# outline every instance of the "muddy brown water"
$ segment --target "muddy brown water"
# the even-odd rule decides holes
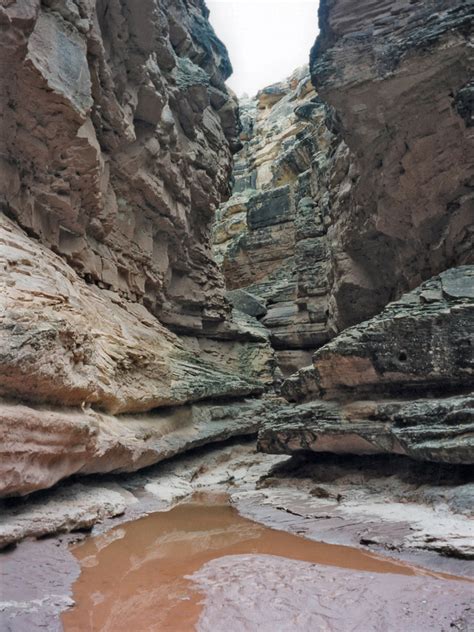
[[[429,571],[354,548],[312,541],[283,531],[274,530],[240,516],[225,498],[200,497],[165,512],[158,512],[137,520],[117,526],[103,535],[91,538],[72,549],[81,566],[81,573],[73,588],[73,595],[76,605],[61,616],[65,632],[167,632],[185,632],[194,630],[201,611],[204,595],[196,590],[194,584],[188,577],[209,561],[223,556],[239,554],[267,554],[329,566],[368,572],[455,579],[451,576]]]

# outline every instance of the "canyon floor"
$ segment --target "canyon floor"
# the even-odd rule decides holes
[[[469,513],[474,493],[468,468],[422,464],[399,457],[280,456],[257,453],[253,438],[203,448],[133,475],[72,480],[28,500],[3,501],[4,518],[0,531],[3,542],[0,617],[1,630],[117,630],[124,629],[157,630],[310,630],[470,630],[474,624],[472,597],[474,535]],[[7,545],[27,536],[19,545]]]

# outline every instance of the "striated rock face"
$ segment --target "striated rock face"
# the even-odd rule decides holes
[[[328,321],[328,303],[330,264],[330,251],[327,236],[328,221],[329,177],[332,155],[341,142],[326,125],[327,110],[314,91],[307,68],[303,67],[286,80],[263,89],[254,99],[241,102],[243,148],[235,157],[233,194],[229,201],[220,207],[214,231],[214,250],[224,272],[230,300],[242,305],[242,292],[236,294],[235,289],[244,290],[260,300],[267,310],[252,311],[270,331],[270,338],[283,373],[289,374],[309,361],[311,351],[329,340],[331,333]]]
[[[287,398],[296,401],[316,398],[320,400],[300,405],[284,407],[267,418],[259,436],[260,449],[272,452],[291,452],[303,450],[343,453],[368,454],[389,452],[408,455],[418,459],[456,463],[472,463],[474,454],[474,400],[472,394],[474,367],[474,266],[465,266],[446,271],[388,306],[376,317],[346,330],[314,354],[312,371],[307,369],[289,378],[282,387]]]
[[[282,368],[299,370],[282,385],[283,396],[295,403],[273,411],[260,431],[259,444],[262,450],[289,453],[302,450],[364,454],[393,452],[421,459],[459,463],[473,463],[472,412],[474,313],[473,294],[474,230],[472,103],[473,32],[474,12],[472,3],[429,1],[370,2],[358,3],[351,0],[324,0],[320,6],[321,34],[311,53],[310,72],[317,95],[304,76],[296,88],[294,79],[266,88],[248,106],[244,124],[245,144],[234,170],[236,181],[233,198],[219,209],[216,240],[228,287],[241,288],[266,301],[267,313],[258,317],[267,326]],[[305,366],[302,350],[315,351],[312,366]],[[294,354],[285,367],[280,351]]]
[[[27,493],[79,471],[131,470],[190,446],[250,429],[247,423],[212,424],[212,415],[202,415],[198,424],[172,409],[165,421],[155,408],[183,405],[194,401],[259,394],[273,382],[273,360],[265,329],[246,315],[234,312],[224,296],[224,282],[211,256],[209,239],[214,210],[228,191],[232,150],[237,149],[237,105],[223,83],[231,70],[226,51],[207,21],[207,10],[202,0],[130,0],[29,1],[0,3],[1,57],[0,281],[2,288],[0,323],[0,443],[2,455],[0,494]],[[159,442],[163,435],[178,429],[179,439]],[[103,450],[103,433],[115,448]]]
[[[59,480],[73,474],[83,474],[131,472],[210,442],[256,433],[260,417],[266,414],[273,404],[264,400],[250,400],[237,403],[197,404],[136,415],[113,416],[91,410],[82,411],[45,407],[34,407],[3,404],[0,410],[0,422],[2,429],[2,444],[0,474],[2,495],[24,494],[52,486]]]
[[[202,0],[131,1],[79,0],[66,2],[30,0],[8,3],[0,12],[5,37],[2,41],[2,174],[0,192],[4,211],[44,245],[63,257],[86,282],[117,292],[129,300],[141,302],[164,323],[198,332],[223,318],[228,309],[223,300],[222,283],[210,256],[208,238],[213,212],[227,190],[230,171],[230,145],[235,146],[238,129],[236,104],[223,83],[232,70],[225,50],[206,20],[207,11]]]
[[[340,189],[331,191],[332,214],[329,235],[334,251],[332,301],[333,318],[340,329],[370,317],[403,292],[416,287],[424,280],[452,266],[473,263],[474,198],[472,190],[474,166],[474,138],[472,132],[472,72],[474,57],[472,44],[474,9],[471,2],[451,0],[357,2],[353,0],[321,0],[319,13],[321,33],[311,53],[311,75],[319,94],[335,110],[338,130],[350,151],[351,171],[345,176]]]

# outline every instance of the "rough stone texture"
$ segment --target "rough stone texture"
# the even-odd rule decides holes
[[[274,363],[266,330],[253,319],[234,310],[225,298],[224,282],[211,256],[210,231],[215,208],[228,193],[232,150],[238,149],[237,103],[223,84],[231,69],[226,51],[207,21],[207,9],[201,0],[130,1],[106,0],[31,0],[1,3],[0,178],[0,280],[1,292],[0,337],[0,448],[3,455],[0,494],[27,493],[81,470],[134,469],[196,444],[248,431],[250,425],[201,418],[193,424],[188,409],[168,412],[168,423],[153,409],[260,393],[273,382]],[[160,441],[166,427],[171,433],[165,448]],[[182,424],[190,426],[177,439],[174,430]],[[104,466],[104,436],[110,461]]]
[[[26,507],[21,503],[16,506],[2,509],[3,517],[0,529],[0,549],[30,537],[40,538],[44,536],[76,530],[89,530],[97,523],[109,518],[124,514],[127,505],[136,502],[135,497],[118,485],[109,484],[97,489],[79,483],[75,483],[69,487],[54,491],[52,497],[44,497],[40,495],[29,501]]]
[[[473,464],[474,444],[474,397],[461,397],[402,401],[392,400],[382,401],[358,401],[343,405],[332,402],[315,401],[300,405],[289,405],[267,415],[259,432],[258,447],[264,452],[289,454],[305,451],[364,455],[389,453],[406,455],[415,459],[439,462]]]
[[[141,412],[157,407],[178,404],[193,400],[261,391],[264,383],[271,381],[271,354],[266,351],[265,333],[244,323],[233,328],[242,340],[214,341],[189,337],[180,338],[164,327],[142,304],[132,303],[112,292],[84,283],[62,258],[28,237],[8,219],[0,218],[0,235],[2,268],[4,275],[2,298],[3,311],[0,317],[0,395],[18,397],[24,401],[76,406],[89,406],[112,413]]]
[[[238,491],[231,498],[241,514],[275,528],[283,529],[318,541],[362,547],[438,571],[473,576],[474,542],[474,527],[473,523],[474,491],[471,466],[421,462],[399,455],[367,455],[363,456],[314,453],[307,452],[276,465],[258,484],[256,489]]]
[[[376,317],[347,329],[313,355],[313,369],[308,368],[292,376],[283,384],[282,391],[289,400],[300,401],[319,398],[305,405],[283,407],[266,420],[259,436],[259,445],[264,451],[289,453],[303,450],[363,454],[386,452],[405,454],[417,459],[457,463],[474,463],[474,401],[472,394],[474,367],[474,266],[463,266],[445,271],[389,305]]]
[[[224,317],[228,309],[224,301],[222,281],[211,258],[208,239],[213,212],[227,191],[230,172],[229,141],[234,147],[238,130],[236,104],[223,83],[232,70],[224,47],[215,36],[207,20],[207,10],[201,0],[132,1],[76,0],[67,2],[30,0],[4,3],[0,10],[2,28],[2,87],[1,94],[2,174],[0,186],[2,209],[32,235],[66,259],[82,278],[134,301],[139,300],[166,324],[199,332]]]
[[[349,162],[351,166],[341,178],[339,187],[330,191],[330,225],[328,236],[333,253],[332,262],[331,318],[338,330],[374,315],[390,301],[437,273],[452,266],[473,263],[474,200],[472,190],[474,166],[474,138],[472,132],[472,85],[474,8],[472,2],[435,0],[417,1],[410,0],[358,2],[354,0],[323,0],[320,4],[320,35],[312,51],[310,63],[312,78],[320,97],[335,109],[334,124],[350,151]]]
[[[266,313],[255,314],[269,330],[280,368],[288,375],[306,363],[308,353],[330,339],[331,333],[328,328],[329,254],[327,238],[328,193],[331,158],[340,141],[326,125],[327,110],[316,94],[311,84],[307,67],[302,67],[285,81],[265,88],[253,99],[241,101],[242,135],[243,149],[235,156],[233,196],[218,211],[214,232],[214,253],[223,270],[229,290],[244,289],[266,303]]]

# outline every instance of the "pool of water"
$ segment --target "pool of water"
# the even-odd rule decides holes
[[[168,511],[156,513],[131,522],[119,525],[103,535],[93,537],[74,547],[73,552],[81,565],[81,573],[73,588],[73,595],[76,605],[63,614],[62,620],[65,632],[84,632],[88,631],[125,632],[166,631],[185,632],[194,630],[202,609],[203,596],[189,577],[209,561],[229,555],[262,554],[315,563],[321,565],[374,573],[443,578],[448,577],[354,548],[311,541],[295,535],[269,528],[240,516],[225,498],[202,497],[175,507]]]

